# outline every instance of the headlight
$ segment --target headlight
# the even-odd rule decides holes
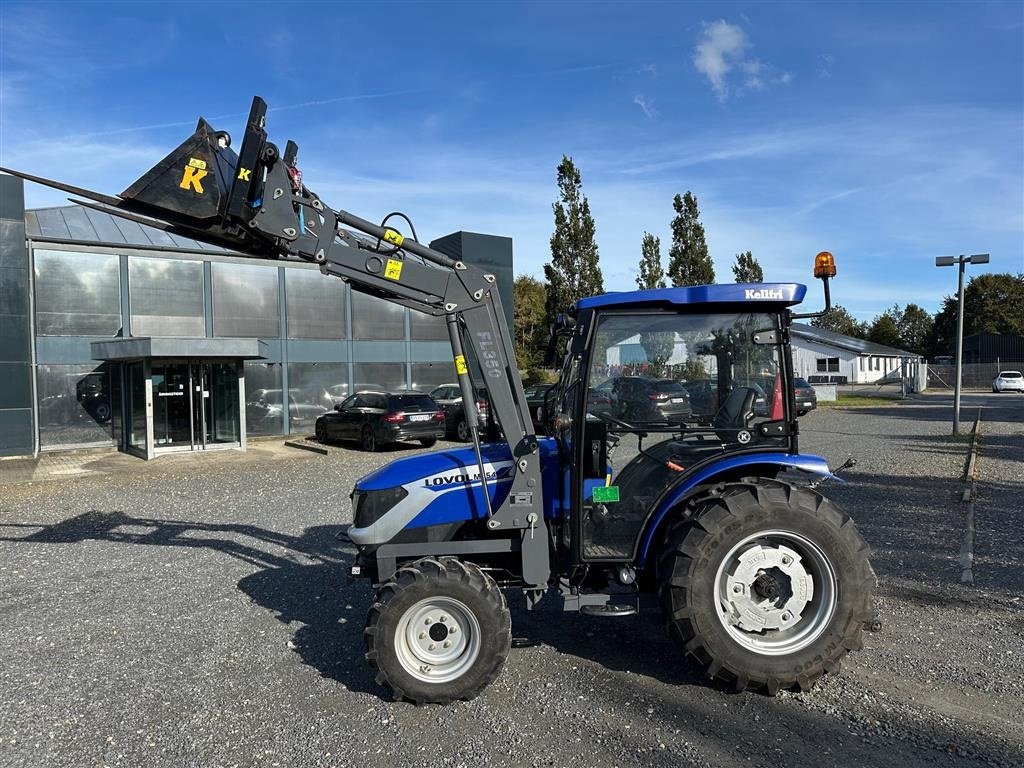
[[[367,491],[353,491],[353,524],[355,528],[365,528],[377,521],[408,495],[408,491],[401,486],[388,489]]]

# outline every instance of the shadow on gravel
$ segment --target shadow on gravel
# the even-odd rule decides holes
[[[380,696],[383,690],[377,686],[363,657],[362,629],[370,595],[366,583],[348,583],[344,565],[355,550],[339,536],[348,525],[317,526],[305,529],[299,537],[252,525],[213,523],[134,517],[120,512],[89,511],[48,526],[26,523],[0,524],[0,531],[9,534],[11,530],[30,529],[34,532],[24,536],[0,535],[0,541],[63,544],[92,540],[134,545],[208,549],[234,558],[260,569],[238,581],[238,589],[259,605],[271,611],[284,625],[300,624],[293,637],[294,651],[309,665],[351,690]],[[278,555],[270,549],[286,550]]]
[[[872,564],[879,577],[895,577],[918,580],[928,583],[960,584],[960,570],[958,560],[961,536],[958,491],[959,479],[923,475],[911,478],[901,477],[896,483],[891,476],[854,470],[848,472],[846,485],[831,485],[823,492],[853,517],[858,529],[872,549]]]

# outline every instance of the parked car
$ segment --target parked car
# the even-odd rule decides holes
[[[812,410],[816,409],[817,405],[817,398],[815,389],[804,378],[795,378],[793,385],[793,400],[795,404],[797,416],[801,416]]]
[[[716,379],[705,378],[680,382],[689,395],[692,412],[698,415],[713,415],[718,412],[719,404],[718,383]]]
[[[658,379],[642,376],[623,376],[614,379],[611,387],[616,417],[631,423],[644,422],[664,422],[677,423],[683,421],[693,415],[688,392],[679,381],[672,379]]]
[[[437,403],[427,394],[413,391],[385,392],[363,391],[350,396],[316,420],[315,429],[317,439],[321,442],[336,440],[358,440],[364,451],[376,451],[379,447],[403,440],[417,440],[425,447],[431,447],[445,435],[445,415]]]
[[[992,385],[993,392],[1015,391],[1024,392],[1024,374],[1019,371],[1001,371],[994,379]]]
[[[525,393],[531,416],[534,428],[538,433],[542,433],[544,428],[545,404],[545,399],[549,391],[553,388],[554,384],[536,384],[525,389]]]
[[[435,400],[446,416],[447,434],[454,437],[463,442],[470,441],[471,435],[466,421],[462,398],[461,390],[457,382],[438,386],[430,392],[430,396]],[[476,405],[480,418],[484,434],[493,433],[495,426],[490,410],[489,399],[485,387],[476,387]]]
[[[281,389],[256,389],[251,395],[246,405],[246,415],[247,423],[255,425],[265,421],[276,422],[282,418],[284,406],[283,393]],[[289,420],[292,430],[308,428],[315,423],[316,419],[328,410],[322,403],[313,403],[301,401],[297,395],[303,395],[299,390],[291,389],[288,395]]]

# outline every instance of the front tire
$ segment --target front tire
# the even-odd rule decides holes
[[[456,436],[459,442],[468,442],[471,438],[471,433],[465,418],[460,418],[457,423],[456,428]]]
[[[375,670],[377,683],[389,687],[397,698],[413,702],[442,704],[474,698],[498,676],[511,648],[511,618],[502,592],[490,577],[474,565],[451,558],[424,558],[401,568],[379,590],[369,610],[364,635],[367,659]]]
[[[863,626],[873,619],[871,596],[875,581],[867,547],[850,518],[819,494],[775,481],[761,480],[728,485],[718,494],[702,501],[692,517],[672,528],[660,565],[660,595],[671,635],[706,669],[707,675],[731,683],[739,691],[749,687],[766,689],[770,696],[795,685],[807,691],[824,672],[837,671],[842,656],[861,647]]]

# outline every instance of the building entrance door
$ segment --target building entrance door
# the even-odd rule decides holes
[[[238,363],[191,361],[153,361],[151,375],[153,398],[153,449],[158,452],[181,450],[204,450],[209,448],[241,445],[241,431]]]

